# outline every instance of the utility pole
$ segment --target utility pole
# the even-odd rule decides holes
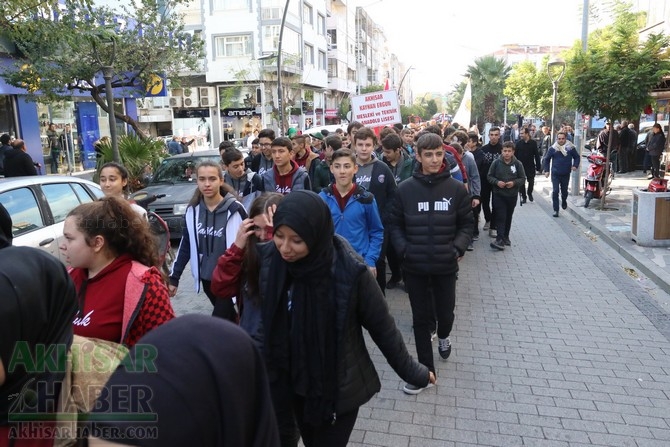
[[[583,144],[586,139],[586,134],[583,135],[585,123],[581,124],[581,115],[580,111],[575,111],[575,146],[581,158]],[[589,0],[583,0],[582,29],[581,35],[582,43],[582,51],[586,54],[588,43],[588,20]],[[581,176],[581,165],[579,170],[578,168],[572,176],[572,183],[571,187],[573,196],[580,196]]]

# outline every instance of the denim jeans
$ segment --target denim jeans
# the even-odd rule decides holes
[[[568,196],[568,187],[570,176],[570,174],[561,174],[561,175],[552,173],[551,176],[553,189],[552,192],[552,202],[554,211],[559,211],[559,187],[562,201],[566,201]]]

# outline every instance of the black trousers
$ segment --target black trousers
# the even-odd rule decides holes
[[[389,240],[387,245],[387,249],[386,258],[388,262],[389,268],[391,271],[391,279],[398,282],[402,280],[402,274],[400,264],[400,260],[398,255],[393,245]]]
[[[428,367],[430,371],[435,372],[431,334],[437,325],[437,334],[439,338],[447,338],[452,330],[455,317],[454,312],[457,274],[445,275],[419,275],[405,271],[405,283],[411,305],[414,334],[418,361]]]
[[[518,195],[517,194],[510,196],[493,193],[493,201],[496,212],[496,222],[497,238],[509,238],[509,236],[513,213],[516,205]]]
[[[375,267],[377,272],[376,280],[382,292],[385,296],[386,280],[386,255],[388,244],[388,230],[384,229],[384,237],[380,254]]]
[[[650,153],[651,171],[651,175],[655,178],[660,178],[660,161],[661,155],[651,155]]]
[[[482,209],[481,201],[480,199],[480,204],[473,208],[474,222],[474,229],[473,236],[479,236],[479,226],[481,209]]]
[[[484,217],[486,222],[490,222],[491,225],[495,226],[495,222],[493,219],[493,211],[491,207],[492,186],[484,178],[481,183],[481,191],[480,196],[481,208],[484,213]]]
[[[521,195],[523,200],[526,201],[527,199],[527,194],[529,195],[533,193],[534,187],[534,174],[531,178],[531,176],[527,176],[527,188],[523,187],[520,190]]]
[[[357,418],[358,409],[345,414],[338,415],[335,423],[331,424],[325,423],[318,426],[311,425],[304,422],[304,397],[296,396],[294,400],[295,413],[303,443],[307,447],[346,447]]]
[[[294,395],[293,390],[290,384],[290,373],[286,372],[278,372],[276,378],[270,382],[270,390],[280,438],[280,443],[281,447],[297,447],[300,438],[300,434],[297,423],[294,408]]]
[[[232,299],[222,299],[215,296],[211,290],[211,281],[207,280],[201,280],[203,290],[214,307],[212,315],[221,318],[237,323],[238,319],[238,315],[235,309]]]

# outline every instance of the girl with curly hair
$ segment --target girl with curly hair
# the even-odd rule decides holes
[[[75,283],[79,305],[79,311],[74,320],[74,334],[102,339],[130,346],[134,345],[144,334],[174,317],[168,291],[160,273],[155,266],[159,264],[154,240],[146,223],[125,200],[115,197],[106,197],[101,200],[80,205],[70,212],[64,223],[64,241],[60,247],[70,266],[70,274]]]

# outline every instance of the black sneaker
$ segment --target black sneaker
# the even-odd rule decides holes
[[[509,238],[503,238],[503,242],[505,246],[511,246],[511,242]]]
[[[554,211],[553,216],[553,217],[557,217],[559,216],[559,212],[558,211]]]
[[[466,249],[468,251],[472,251],[474,250],[474,246],[472,242],[471,241]]]
[[[386,290],[387,289],[391,290],[397,288],[400,282],[400,280],[396,280],[392,278],[387,282],[386,286]]]
[[[479,239],[479,233],[475,234],[474,234],[472,238],[472,241],[478,241]]]
[[[534,201],[532,193],[528,193],[528,199],[531,203],[532,202]]]
[[[563,200],[561,206],[563,210],[567,209],[568,205],[566,200]]]
[[[504,250],[504,243],[502,239],[495,238],[497,239],[489,244],[491,247],[500,251]]]
[[[440,355],[440,356],[443,360],[447,360],[450,355],[451,351],[451,347],[450,338],[448,337],[444,339],[438,339],[438,351]]]

